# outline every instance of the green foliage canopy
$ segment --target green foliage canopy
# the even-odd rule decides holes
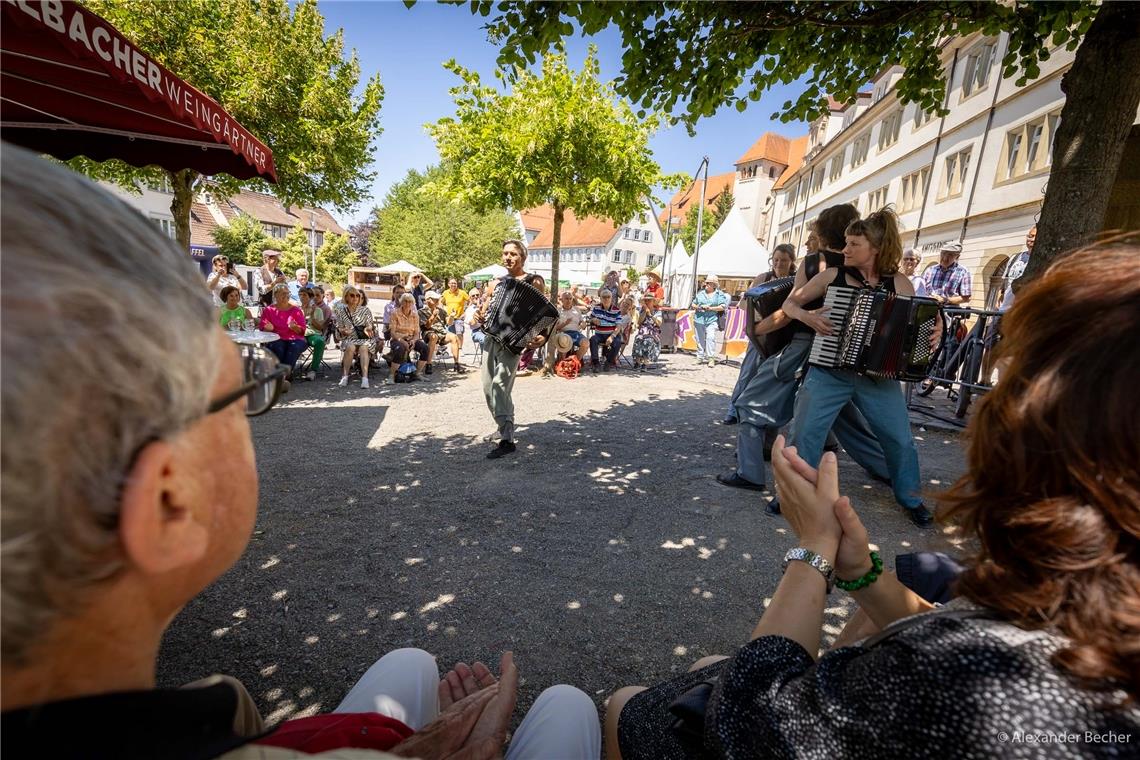
[[[502,240],[519,236],[515,218],[500,208],[477,209],[471,202],[449,198],[438,188],[447,183],[446,172],[438,167],[431,167],[422,173],[412,170],[389,190],[382,206],[374,210],[372,222],[373,233],[370,242],[370,258],[381,266],[403,258],[416,265],[435,281],[454,276],[461,278],[467,273],[499,261]]]
[[[279,265],[281,270],[289,281],[293,279],[297,269],[302,268],[312,271],[312,254],[309,237],[303,227],[298,224],[275,246],[282,254]]]
[[[917,102],[927,111],[941,108],[946,88],[939,53],[942,40],[953,34],[1010,32],[1012,42],[1002,63],[1006,77],[1021,71],[1019,82],[1035,78],[1052,45],[1074,50],[1099,8],[1089,2],[975,2],[971,0],[932,2],[927,0],[751,3],[694,1],[650,2],[585,1],[554,3],[496,3],[491,0],[471,0],[472,12],[491,18],[487,27],[490,39],[500,45],[499,65],[510,71],[531,62],[575,32],[574,21],[590,36],[612,24],[620,30],[625,51],[617,91],[643,107],[673,114],[683,106],[682,120],[691,131],[698,120],[727,105],[742,111],[772,86],[807,80],[798,99],[786,101],[774,117],[784,121],[811,120],[824,115],[829,94],[841,102],[852,102],[860,88],[887,65],[900,63],[906,70],[898,84],[898,95],[904,103]]]
[[[596,50],[591,46],[580,73],[571,70],[564,54],[546,54],[539,74],[522,69],[514,71],[510,92],[485,85],[477,74],[450,60],[445,66],[463,81],[450,91],[456,103],[456,114],[428,126],[445,164],[452,168],[435,185],[452,197],[481,209],[498,208],[528,209],[548,203],[554,208],[554,239],[551,289],[557,295],[560,235],[563,213],[569,208],[579,217],[594,215],[624,222],[642,212],[654,186],[678,187],[687,179],[681,175],[663,176],[647,143],[663,122],[656,113],[639,118],[627,102],[618,98],[610,84],[599,82]]]
[[[232,219],[228,226],[218,226],[212,234],[221,254],[227,256],[233,263],[259,267],[262,263],[261,251],[273,246],[272,238],[267,235],[259,221],[243,213]]]
[[[353,247],[349,235],[326,235],[324,242],[317,254],[317,269],[316,276],[319,281],[333,286],[339,295],[348,280],[348,272],[350,268],[361,264],[360,255]]]
[[[366,198],[374,174],[369,172],[383,91],[378,74],[356,92],[361,75],[355,51],[346,58],[342,31],[325,38],[323,19],[314,0],[303,0],[291,6],[286,0],[184,0],[160,3],[149,0],[84,0],[87,7],[107,19],[148,54],[219,103],[273,151],[279,182],[274,186],[259,180],[240,181],[224,175],[215,175],[213,192],[224,198],[245,186],[276,194],[285,204],[302,203],[348,208]],[[189,245],[189,204],[200,175],[195,171],[167,172],[157,168],[139,169],[118,161],[96,163],[78,158],[71,165],[87,174],[128,186],[169,175],[176,195],[172,208],[181,244]]]

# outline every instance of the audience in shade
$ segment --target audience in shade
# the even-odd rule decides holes
[[[397,284],[393,288],[392,296],[389,302],[384,305],[382,320],[385,332],[385,339],[390,338],[389,329],[392,313],[400,307],[401,299],[406,291],[405,286]]]
[[[422,340],[420,316],[415,307],[415,299],[412,293],[405,293],[401,296],[399,308],[392,312],[388,329],[389,351],[387,358],[389,365],[389,375],[385,382],[394,381],[398,367],[408,359],[410,350],[417,352],[415,377],[421,380],[430,355],[428,345]]]
[[[364,293],[350,285],[343,290],[343,302],[334,312],[340,348],[343,353],[342,362],[342,376],[338,384],[341,388],[347,386],[354,358],[359,359],[361,374],[361,388],[369,388],[368,371],[370,356],[375,344],[375,338],[372,313],[367,306],[367,299]]]
[[[307,287],[299,291],[301,308],[306,320],[305,341],[313,349],[311,367],[306,374],[307,380],[314,380],[322,362],[326,344],[324,334],[326,327],[326,319],[317,296],[312,288]]]
[[[449,331],[447,327],[448,316],[447,311],[440,303],[441,297],[435,290],[425,293],[425,306],[419,312],[421,336],[428,345],[426,373],[430,375],[433,371],[433,364],[436,352],[441,345],[447,347],[453,359],[453,369],[460,374],[466,372],[460,362],[459,339],[455,333]]]
[[[243,328],[246,320],[251,320],[252,316],[247,308],[241,304],[241,291],[236,287],[228,286],[221,289],[220,294],[223,303],[219,315],[219,321],[224,329],[234,329],[230,323],[235,321],[241,323]]]
[[[272,289],[273,304],[263,308],[260,315],[261,329],[278,334],[278,340],[268,343],[266,347],[275,354],[282,363],[292,372],[293,366],[306,347],[305,333],[306,329],[306,320],[301,308],[290,302],[288,284],[280,283]]]

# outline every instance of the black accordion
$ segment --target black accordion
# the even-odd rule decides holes
[[[746,326],[749,340],[765,359],[781,350],[790,342],[793,333],[793,323],[764,335],[756,335],[755,330],[757,324],[780,308],[793,289],[794,276],[769,280],[746,291],[742,298],[746,307]]]
[[[513,353],[521,353],[536,337],[547,333],[557,321],[558,311],[542,292],[519,279],[507,277],[499,281],[495,289],[484,319],[483,331]]]
[[[815,335],[809,353],[808,363],[819,367],[846,369],[870,376],[911,381],[925,379],[932,356],[931,341],[939,311],[939,304],[931,298],[903,296],[881,290],[829,287],[824,300],[824,307],[829,309],[827,316],[835,329],[831,336]]]

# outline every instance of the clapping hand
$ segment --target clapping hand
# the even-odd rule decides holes
[[[507,729],[517,698],[518,674],[511,651],[501,657],[500,668],[501,680],[497,680],[485,665],[477,662],[472,667],[460,662],[439,683],[440,717],[389,751],[393,754],[404,757],[417,757],[432,760],[447,758],[455,760],[485,760],[501,757]]]
[[[848,580],[860,577],[870,569],[868,534],[847,496],[840,496],[834,501],[832,511],[842,531],[835,564],[837,577]],[[781,467],[776,466],[776,446],[773,447],[773,464],[778,488],[782,488],[781,477],[785,478],[785,483],[793,476],[804,484],[817,486],[821,473],[826,473],[825,464],[836,461],[833,454],[826,453],[818,471],[799,456],[794,447],[784,447],[781,435],[775,444],[780,447]],[[787,496],[781,489],[782,511],[786,510]],[[836,469],[836,493],[838,493]],[[781,468],[786,468],[782,474]]]

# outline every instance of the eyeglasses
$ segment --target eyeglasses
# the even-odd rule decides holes
[[[917,258],[909,257],[904,257],[902,260],[905,262],[909,262],[916,263],[919,261]]]
[[[267,413],[279,399],[289,369],[286,365],[280,364],[278,358],[271,352],[261,346],[240,346],[243,375],[243,382],[238,388],[211,402],[203,416],[208,416],[224,409],[244,397],[246,398],[245,415],[251,417]]]

